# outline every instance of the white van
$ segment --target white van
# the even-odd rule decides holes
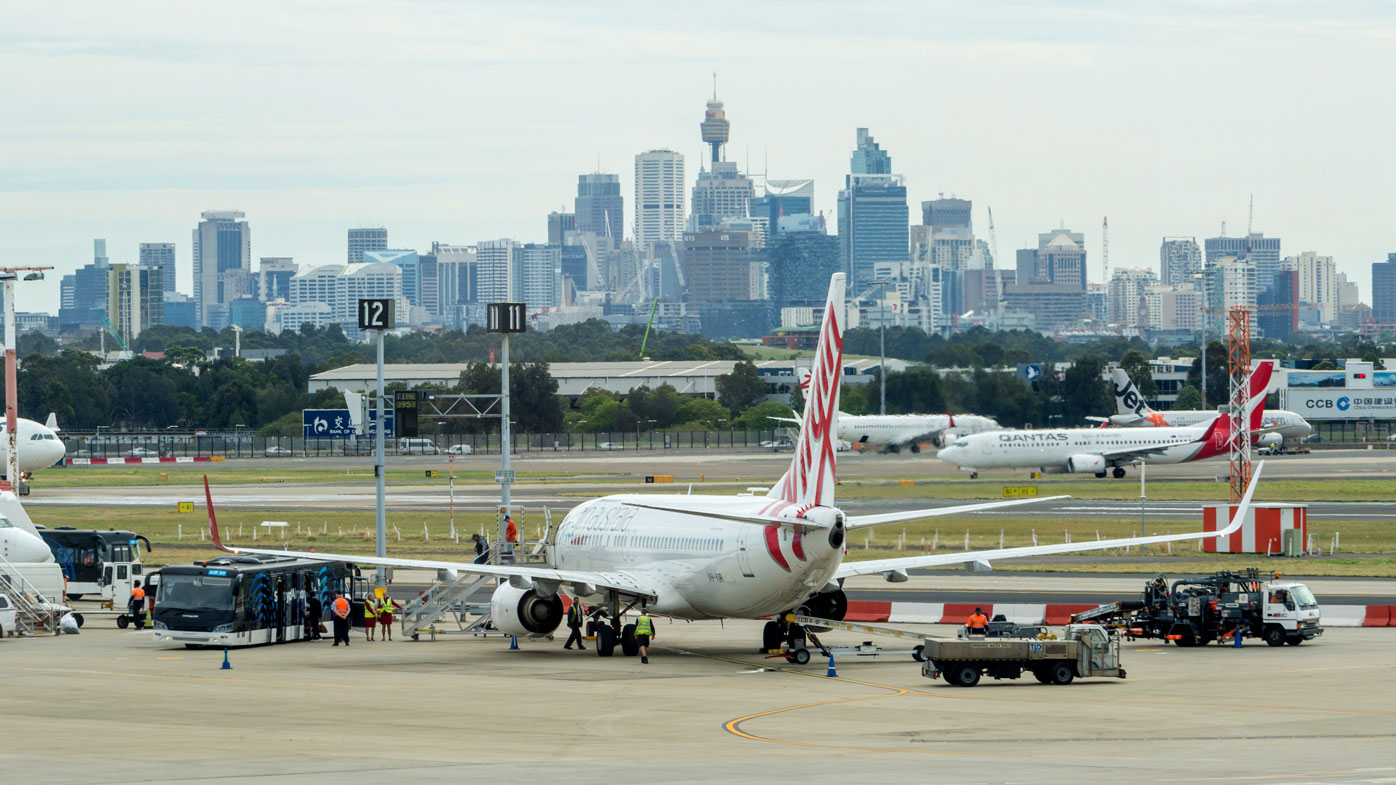
[[[16,635],[17,625],[17,611],[15,607],[11,602],[6,594],[0,594],[0,638]]]
[[[398,441],[398,454],[409,454],[432,455],[438,454],[438,450],[435,444],[431,439],[421,438],[400,438]]]

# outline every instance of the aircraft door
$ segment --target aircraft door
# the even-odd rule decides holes
[[[129,564],[123,563],[104,566],[104,577],[111,570],[111,579],[107,587],[103,589],[103,599],[109,599],[115,609],[123,611],[129,604],[132,586],[132,575]],[[108,597],[108,588],[111,592]]]
[[[107,564],[102,567],[100,586],[102,600],[110,602],[112,599],[113,565]]]
[[[751,565],[748,545],[753,543],[755,535],[759,534],[761,530],[757,527],[751,526],[746,528],[750,531],[743,531],[740,536],[739,543],[738,560],[740,568],[744,577],[754,577],[754,572]]]
[[[276,604],[274,617],[276,621],[275,639],[277,643],[284,642],[287,616],[287,591],[286,580],[283,576],[277,578],[275,600]]]
[[[981,456],[986,458],[991,456],[992,452],[992,446],[990,440],[986,438],[982,438],[978,440],[980,445],[980,452]]]

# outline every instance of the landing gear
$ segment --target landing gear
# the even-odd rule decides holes
[[[780,648],[781,644],[785,637],[785,633],[780,623],[775,621],[770,621],[764,625],[762,633],[762,649],[761,653],[767,653]]]
[[[1102,479],[1106,477],[1107,476],[1106,472],[1101,471],[1103,472],[1096,472],[1095,476]]]
[[[971,479],[977,479],[979,478],[979,474],[977,471],[973,471],[970,475]]]
[[[620,640],[622,653],[628,657],[633,657],[639,655],[639,645],[635,635],[635,624],[627,624],[623,627]]]
[[[1125,477],[1126,471],[1121,467],[1115,467],[1112,474],[1115,479],[1120,479]]]
[[[607,625],[599,625],[596,630],[595,650],[599,657],[609,657],[613,656],[616,640],[615,632],[611,626]]]
[[[919,444],[912,444],[909,448],[910,452],[914,454],[919,454],[921,450]]]

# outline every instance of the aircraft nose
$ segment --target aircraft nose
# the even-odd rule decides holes
[[[958,457],[962,452],[963,448],[955,446],[950,446],[942,449],[937,453],[937,457],[947,462],[953,463],[957,461]]]

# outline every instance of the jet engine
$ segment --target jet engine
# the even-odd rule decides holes
[[[1282,446],[1284,439],[1278,432],[1271,432],[1260,435],[1255,441],[1256,447],[1261,447],[1277,449]]]
[[[810,597],[796,609],[797,614],[812,616],[818,618],[837,620],[843,620],[848,610],[848,599],[842,588],[831,592],[823,592]]]
[[[516,636],[549,634],[559,627],[564,618],[564,610],[561,598],[557,593],[549,597],[540,596],[536,589],[518,589],[506,583],[499,586],[492,595],[490,603],[492,623],[502,631]]]
[[[1107,465],[1103,456],[1087,454],[1077,454],[1068,458],[1067,465],[1069,473],[1092,473],[1099,474],[1107,471]]]

